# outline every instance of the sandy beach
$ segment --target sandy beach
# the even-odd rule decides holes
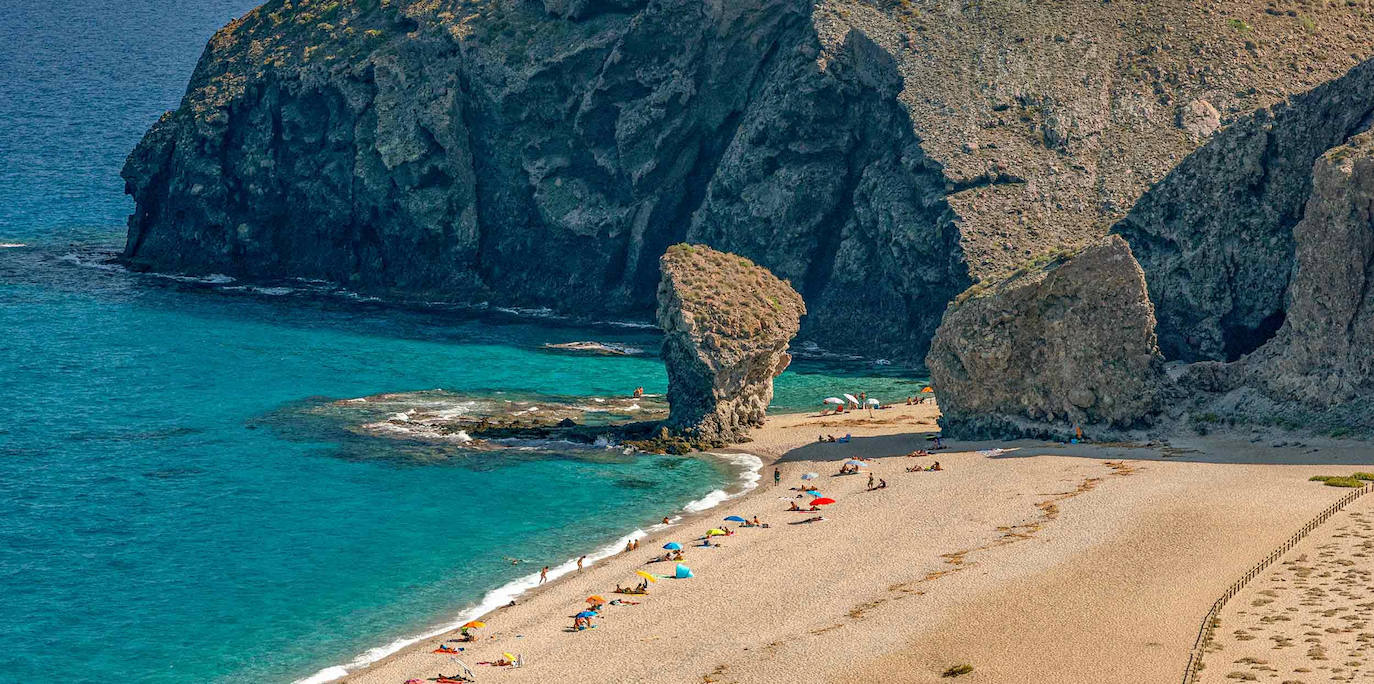
[[[1177,439],[1169,446],[954,443],[931,458],[908,458],[935,428],[935,406],[905,406],[831,417],[795,414],[772,417],[742,449],[766,462],[760,487],[645,538],[638,551],[619,554],[544,585],[482,618],[489,624],[460,655],[483,682],[593,682],[950,681],[941,674],[963,664],[973,669],[956,682],[1179,682],[1204,612],[1228,584],[1346,490],[1306,481],[1313,474],[1346,474],[1374,461],[1374,454],[1357,444],[1313,439],[1302,444],[1253,441],[1250,436]],[[419,642],[344,678],[347,682],[396,684],[458,671],[450,656],[431,652],[452,634]],[[611,595],[615,586],[637,583],[636,569],[669,575],[673,563],[646,564],[668,540],[684,544],[693,579],[660,579],[646,596]],[[823,509],[824,522],[796,524],[817,514],[785,512],[803,473],[817,471],[819,491],[838,502]],[[770,528],[738,528],[715,549],[695,546],[704,532],[731,514],[760,517]],[[607,606],[591,631],[572,631],[572,618],[592,593],[640,603]],[[866,492],[867,475],[834,476],[843,460],[858,456],[872,459],[871,470],[888,488]],[[521,668],[478,665],[509,652],[523,658]],[[849,444],[815,443],[819,433],[854,435]],[[906,472],[939,459],[942,472]],[[782,485],[771,482],[774,466],[782,472]]]

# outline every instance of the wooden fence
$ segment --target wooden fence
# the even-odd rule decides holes
[[[1202,667],[1203,652],[1212,639],[1214,633],[1219,624],[1219,616],[1226,603],[1243,589],[1248,583],[1294,547],[1315,529],[1361,496],[1374,489],[1374,485],[1367,485],[1350,492],[1328,507],[1298,530],[1294,535],[1258,562],[1236,581],[1214,602],[1204,618],[1195,639],[1183,677],[1183,684],[1195,684]]]

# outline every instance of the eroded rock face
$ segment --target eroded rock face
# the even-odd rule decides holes
[[[423,299],[542,306],[593,316],[648,316],[653,310],[659,258],[667,246],[688,239],[747,255],[789,279],[819,305],[811,339],[839,347],[854,343],[846,331],[861,320],[882,353],[920,357],[947,300],[969,284],[939,165],[926,158],[898,96],[903,83],[892,57],[856,29],[819,35],[809,0],[746,0],[721,4],[690,0],[549,0],[542,3],[381,3],[345,0],[321,17],[310,2],[270,2],[218,33],[199,64],[182,107],[158,123],[131,156],[123,175],[136,202],[124,258],[135,267],[188,272],[219,272],[250,279],[302,277],[338,282],[359,290]],[[868,283],[865,297],[850,296],[858,283]]]
[[[1294,232],[1312,188],[1311,166],[1319,156],[1374,124],[1374,61],[1362,63],[1342,77],[1271,108],[1259,110],[1219,132],[1145,194],[1113,230],[1126,238],[1145,272],[1158,319],[1160,345],[1167,359],[1185,361],[1234,361],[1268,341],[1284,323],[1286,293],[1294,261]]]
[[[1312,407],[1324,408],[1359,400],[1374,401],[1374,133],[1365,133],[1325,153],[1314,163],[1311,194],[1301,221],[1294,228],[1296,268],[1289,294],[1288,316],[1277,336],[1246,361],[1252,377],[1272,398],[1295,400]]]
[[[271,0],[218,32],[201,59],[181,106],[157,124],[131,156],[123,174],[136,204],[123,259],[136,268],[233,275],[245,279],[312,278],[391,297],[552,307],[575,315],[648,317],[653,310],[659,257],[669,245],[688,239],[744,255],[792,281],[813,306],[801,335],[828,348],[909,360],[921,359],[947,302],[978,277],[993,277],[1047,247],[1087,245],[1218,125],[1332,78],[1371,51],[1374,19],[1365,6],[1340,3],[1303,8],[1311,32],[1283,13],[1266,13],[1259,0],[1240,0],[1230,8],[1260,40],[1244,51],[1242,34],[1193,2],[1155,4],[1145,13],[1134,3],[1071,0],[1049,3],[860,2],[853,0],[530,0]]]
[[[657,320],[664,333],[663,355],[669,376],[668,400],[672,411],[667,424],[699,442],[718,445],[745,440],[748,427],[761,425],[773,394],[773,379],[789,365],[788,344],[798,331],[806,308],[801,297],[790,285],[747,259],[699,245],[678,244],[668,249],[661,259],[662,275],[657,294]]]
[[[1161,359],[1154,331],[1155,322],[1142,271],[1122,237],[1110,236],[1066,260],[1031,268],[983,293],[977,293],[952,306],[945,315],[926,360],[943,415],[941,424],[950,435],[962,438],[1004,438],[1012,435],[1068,437],[1079,424],[1091,436],[1145,426],[1158,411],[1164,384]]]

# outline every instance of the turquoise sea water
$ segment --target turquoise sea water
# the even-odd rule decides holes
[[[234,0],[22,2],[0,14],[0,245],[0,267],[0,681],[291,681],[449,619],[529,569],[595,550],[720,488],[738,485],[738,467],[715,460],[566,448],[489,452],[415,445],[357,434],[343,425],[293,419],[293,408],[378,393],[442,388],[459,394],[540,393],[581,396],[621,395],[637,385],[659,394],[667,387],[654,331],[622,326],[586,325],[492,313],[405,308],[351,298],[305,286],[254,290],[232,282],[207,284],[124,272],[104,261],[121,244],[126,203],[117,174],[125,154],[162,110],[174,106],[203,43],[218,26],[253,3]],[[859,390],[893,400],[918,388],[903,372],[859,361],[799,361],[778,382],[777,409],[811,408],[824,395]],[[578,357],[547,353],[541,344],[583,339],[619,342],[651,351],[643,357]]]

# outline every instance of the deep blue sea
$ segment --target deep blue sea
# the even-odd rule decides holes
[[[161,112],[176,105],[196,59],[214,29],[253,6],[252,0],[16,0],[0,13],[0,357],[0,681],[292,681],[457,618],[494,590],[539,567],[613,544],[623,535],[741,482],[741,465],[711,458],[634,455],[611,449],[556,447],[486,451],[378,437],[319,407],[379,393],[441,389],[455,396],[495,399],[536,394],[578,399],[622,396],[637,385],[656,395],[667,388],[654,330],[618,325],[572,323],[529,315],[400,307],[311,286],[257,289],[226,280],[207,282],[128,273],[105,262],[122,244],[124,219],[131,208],[117,174],[126,154]],[[900,371],[862,361],[802,360],[778,380],[777,409],[812,408],[824,395],[859,390],[895,399],[920,387]],[[581,357],[549,353],[542,344],[587,338],[648,350],[635,357]]]

